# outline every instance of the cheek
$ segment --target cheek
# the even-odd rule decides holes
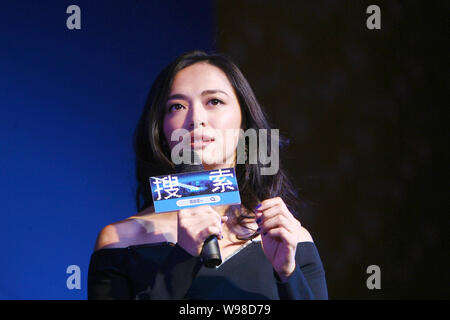
[[[234,149],[237,145],[239,129],[241,128],[241,117],[240,108],[236,108],[231,110],[225,114],[223,114],[219,117],[216,118],[216,124],[217,124],[216,128],[220,130],[223,138],[223,143],[228,149],[232,148]]]
[[[221,139],[219,139],[219,145],[222,145],[223,151],[228,153],[230,152],[234,152],[236,147],[239,140],[239,131],[241,127],[240,115],[238,112],[239,118],[234,115],[228,115],[221,118],[220,128],[216,127],[219,130]]]
[[[181,119],[167,118],[163,120],[163,126],[162,130],[170,150],[182,141],[185,141],[183,137],[188,131],[183,126],[184,121]],[[176,141],[172,141],[172,135],[175,140]]]
[[[230,110],[227,112],[222,114],[214,119],[216,123],[216,128],[225,129],[233,129],[240,128],[241,126],[241,113],[239,108],[234,109]]]
[[[164,119],[163,124],[163,133],[166,140],[170,148],[172,148],[173,141],[172,143],[171,139],[171,136],[173,131],[176,129],[172,121],[167,121],[169,120]]]

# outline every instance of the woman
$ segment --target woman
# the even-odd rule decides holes
[[[139,213],[122,221],[106,226],[99,234],[89,268],[88,299],[327,299],[327,290],[323,267],[311,236],[295,217],[296,193],[281,168],[273,175],[261,175],[262,163],[250,164],[237,161],[237,145],[242,142],[248,151],[248,143],[236,136],[226,134],[226,130],[271,129],[247,81],[237,67],[223,55],[193,51],[178,57],[159,74],[150,91],[146,105],[135,133],[136,173],[138,184],[136,201]],[[187,130],[191,147],[198,151],[205,170],[235,167],[242,204],[230,206],[203,206],[171,212],[155,214],[149,184],[149,177],[173,173],[175,167],[170,153],[180,141],[172,141],[173,133],[181,128]],[[204,241],[212,235],[217,236],[223,261],[219,267],[212,269],[202,266],[200,255]],[[266,130],[267,138],[270,146],[270,130]]]

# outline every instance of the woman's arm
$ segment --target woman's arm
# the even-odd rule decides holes
[[[126,269],[123,263],[120,268],[116,265],[99,265],[104,259],[99,259],[99,254],[93,256],[93,267],[91,271],[91,292],[97,292],[92,297],[98,297],[102,299],[135,299],[183,299],[201,266],[201,261],[199,255],[205,239],[213,234],[217,235],[221,234],[221,224],[226,221],[227,217],[222,217],[208,205],[178,211],[176,216],[177,236],[177,244],[170,249],[170,251],[160,264],[158,260],[158,266],[152,270],[147,270],[153,274],[148,274],[152,280],[150,285],[135,296],[126,288],[129,278],[137,275],[122,274]],[[106,248],[122,248],[127,255],[129,252],[124,248],[131,244],[136,236],[137,230],[133,230],[133,225],[129,223],[116,223],[103,228],[96,241],[96,250],[105,255],[105,250],[99,250]],[[115,286],[128,293],[115,294]],[[132,257],[125,257],[126,264]]]
[[[133,295],[131,289],[125,270],[126,248],[117,248],[115,249],[99,250],[94,252],[91,257],[88,274],[88,300],[126,300],[133,299]]]
[[[298,243],[296,255],[296,266],[294,271],[287,279],[281,280],[274,270],[274,275],[276,279],[280,299],[293,300],[315,299],[322,300],[328,299],[328,294],[325,274],[321,260],[314,242],[307,241]]]
[[[258,230],[261,234],[263,249],[266,256],[271,263],[273,267],[281,299],[326,299],[327,297],[325,278],[321,261],[311,237],[307,231],[291,213],[281,198],[275,197],[261,202],[256,208],[256,215],[258,226]],[[304,243],[310,243],[310,250],[303,252]]]
[[[194,257],[178,245],[173,246],[160,265],[154,268],[149,268],[148,273],[152,273],[154,278],[146,289],[139,293],[135,294],[132,283],[133,281],[132,277],[142,277],[138,274],[130,274],[129,265],[133,263],[129,248],[119,247],[113,236],[107,231],[115,231],[110,228],[105,228],[101,233],[98,238],[97,244],[102,244],[105,246],[97,245],[97,250],[92,254],[89,268],[88,279],[88,299],[92,300],[139,299],[183,299],[191,284],[201,265],[199,257]],[[108,239],[113,241],[108,245]]]
[[[210,206],[201,206],[192,208],[179,210],[177,216],[177,243],[168,256],[157,273],[155,279],[153,286],[148,288],[143,292],[138,294],[137,299],[183,299],[190,287],[201,266],[201,261],[200,254],[205,240],[212,235],[220,236],[222,229],[222,222],[226,221],[228,217],[222,217]]]
[[[143,291],[138,293],[135,298],[139,300],[180,300],[184,298],[201,266],[201,259],[197,256],[193,256],[176,243],[156,273],[155,279],[152,285],[148,287]]]

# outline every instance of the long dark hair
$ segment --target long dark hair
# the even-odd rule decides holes
[[[150,90],[144,109],[134,134],[134,147],[136,158],[136,176],[138,184],[136,192],[136,205],[138,211],[142,211],[153,204],[149,182],[149,177],[153,176],[169,174],[174,172],[174,165],[170,159],[170,150],[163,133],[163,121],[165,113],[165,107],[175,75],[182,69],[199,62],[206,62],[221,69],[227,76],[232,86],[240,104],[242,116],[242,129],[246,130],[251,128],[256,130],[267,129],[267,142],[270,148],[271,142],[270,131],[271,127],[248,82],[236,65],[226,56],[222,54],[210,54],[200,51],[190,51],[180,56],[160,72]],[[278,172],[273,175],[261,175],[260,171],[263,166],[258,160],[258,164],[240,164],[236,163],[236,171],[242,205],[249,212],[245,213],[239,210],[238,223],[254,217],[253,210],[258,203],[265,199],[276,197],[281,197],[291,212],[298,217],[298,196],[296,191],[283,170],[281,160]],[[286,139],[280,137],[280,153],[287,144]],[[243,141],[247,146],[247,141]]]

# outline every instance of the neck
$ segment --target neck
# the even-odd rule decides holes
[[[234,168],[234,164],[219,164],[221,165],[215,164],[204,164],[203,162],[203,166],[206,171],[213,170],[229,168]]]

